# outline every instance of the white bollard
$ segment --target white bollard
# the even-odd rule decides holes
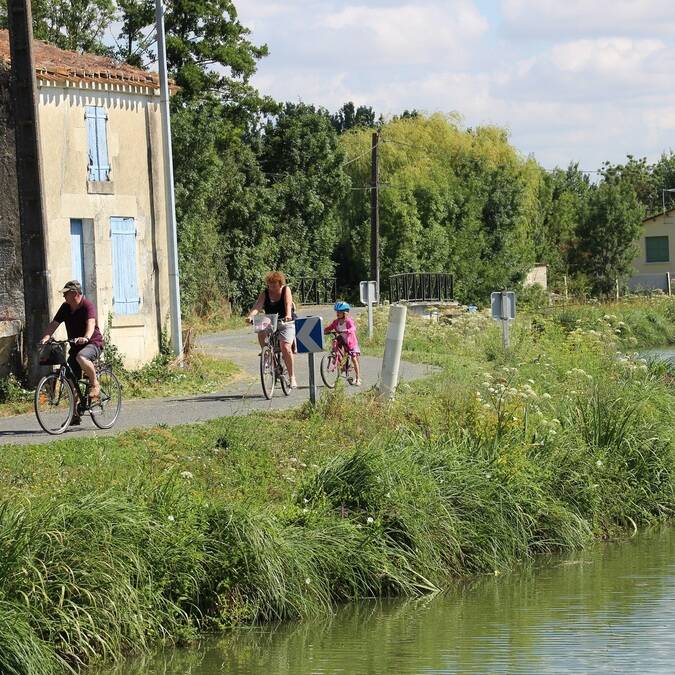
[[[394,398],[395,392],[398,382],[400,362],[406,321],[407,307],[400,305],[390,305],[389,320],[379,388],[379,396],[390,400]]]

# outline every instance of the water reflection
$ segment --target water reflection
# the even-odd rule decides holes
[[[664,361],[668,361],[675,364],[675,347],[664,347],[660,348],[647,350],[641,352],[641,356],[649,360]]]
[[[675,539],[671,529],[647,533],[626,543],[601,545],[569,557],[547,559],[536,566],[501,578],[486,578],[464,584],[443,595],[411,601],[365,602],[342,609],[331,619],[235,631],[190,650],[171,650],[152,658],[133,661],[107,673],[158,675],[213,675],[217,673],[299,675],[361,674],[365,675],[477,673],[672,673],[675,669],[675,648],[671,639],[675,631]]]

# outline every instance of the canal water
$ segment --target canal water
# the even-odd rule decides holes
[[[646,350],[640,353],[644,358],[652,360],[664,360],[669,361],[675,364],[675,347],[663,347],[661,348]]]
[[[130,661],[105,673],[120,675],[214,675],[224,673],[240,675],[326,675],[490,674],[625,673],[656,674],[675,673],[675,528],[662,528],[639,534],[628,541],[598,544],[586,550],[563,556],[542,557],[535,564],[503,576],[484,577],[457,586],[442,594],[417,600],[377,602],[364,601],[341,609],[332,618],[237,630],[188,650],[168,650],[152,657]]]

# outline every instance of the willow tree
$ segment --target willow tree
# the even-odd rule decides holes
[[[462,128],[458,117],[438,114],[427,116],[418,114],[391,120],[381,128],[379,145],[381,190],[380,195],[381,270],[383,282],[391,274],[407,272],[452,272],[455,276],[458,297],[467,300],[484,300],[492,289],[516,284],[535,260],[532,230],[538,211],[539,168],[533,160],[524,158],[510,145],[506,131],[494,127]],[[354,189],[342,206],[343,226],[338,254],[343,282],[351,284],[365,277],[369,268],[370,158],[371,130],[355,129],[341,136]]]

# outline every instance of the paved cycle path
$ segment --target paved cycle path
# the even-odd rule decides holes
[[[81,427],[72,427],[60,436],[51,436],[43,432],[33,413],[0,419],[0,445],[14,443],[46,443],[60,439],[94,437],[114,434],[124,430],[162,425],[172,426],[203,421],[225,416],[242,415],[255,411],[290,408],[300,405],[309,399],[308,374],[308,356],[303,354],[296,355],[296,368],[299,387],[286,398],[278,386],[271,401],[266,400],[262,393],[259,377],[259,349],[256,338],[250,328],[206,335],[198,339],[198,348],[214,356],[234,361],[242,370],[241,375],[221,392],[207,394],[151,399],[123,401],[120,417],[111,430],[98,430],[88,415],[83,416]],[[347,387],[347,393],[353,395],[375,386],[380,378],[381,358],[361,356],[363,387]],[[401,362],[400,380],[418,379],[437,371],[432,366]],[[303,308],[302,314],[318,313],[328,318],[334,315],[331,308]],[[315,361],[319,396],[325,389],[319,375],[319,364],[322,354],[315,354]]]

